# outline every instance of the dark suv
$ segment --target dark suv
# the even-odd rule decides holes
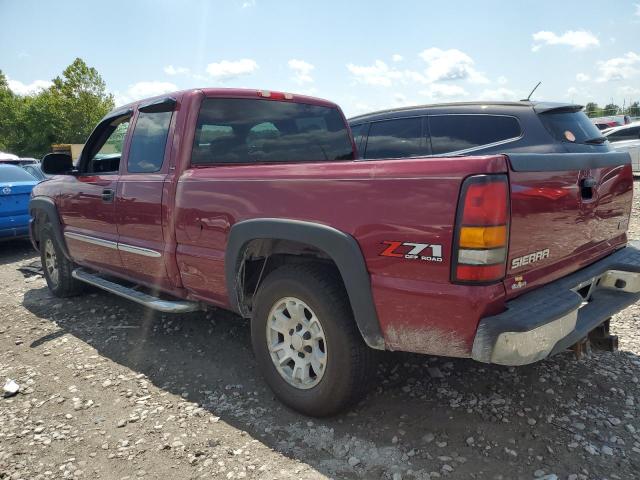
[[[517,102],[477,102],[416,106],[381,111],[353,117],[349,121],[361,157],[365,159],[435,156],[480,155],[502,153],[514,153],[605,152],[611,150],[608,143],[582,110],[582,106],[571,104],[521,101]]]

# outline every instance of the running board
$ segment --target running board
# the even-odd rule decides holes
[[[200,305],[195,302],[179,300],[164,300],[148,294],[106,279],[99,275],[90,273],[79,268],[72,271],[72,276],[76,279],[135,302],[154,310],[170,313],[183,313],[201,310]]]

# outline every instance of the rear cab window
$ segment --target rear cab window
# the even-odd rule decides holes
[[[443,115],[432,115],[428,117],[432,154],[437,155],[445,154],[467,150],[519,138],[522,134],[520,124],[515,117],[502,115],[468,114],[445,114]]]
[[[345,121],[338,109],[334,107],[273,100],[234,98],[208,98],[203,101],[197,122],[192,153],[192,165],[248,163],[301,162],[314,162],[348,160],[354,159],[353,147]]]
[[[551,111],[539,113],[538,116],[545,127],[557,140],[564,142],[581,144],[590,143],[603,143],[604,139],[600,131],[587,116],[583,111],[577,111],[572,107],[567,109],[556,109]]]

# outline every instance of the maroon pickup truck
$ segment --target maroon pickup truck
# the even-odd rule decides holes
[[[232,310],[251,319],[252,343],[258,365],[275,394],[288,405],[309,415],[332,415],[354,402],[367,388],[378,350],[396,350],[473,359],[494,364],[520,365],[538,361],[591,338],[595,346],[611,345],[607,319],[640,298],[640,251],[628,245],[626,232],[631,209],[633,184],[629,156],[602,148],[580,153],[532,153],[361,160],[341,109],[331,102],[303,96],[256,90],[204,89],[179,92],[125,106],[108,114],[91,134],[76,166],[64,154],[50,154],[42,160],[43,171],[56,175],[34,188],[30,204],[32,241],[41,254],[46,280],[53,294],[64,297],[79,293],[83,284],[90,284],[161,311],[177,313],[215,307]]]

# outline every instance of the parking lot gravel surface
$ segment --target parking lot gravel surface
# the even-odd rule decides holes
[[[20,386],[18,394],[0,399],[0,479],[327,479],[569,479],[640,479],[640,305],[634,305],[613,318],[612,329],[620,338],[619,353],[596,352],[577,360],[571,351],[530,366],[515,368],[485,365],[469,360],[391,353],[381,355],[378,374],[368,396],[350,412],[330,419],[311,419],[286,409],[274,397],[258,374],[250,348],[248,323],[222,310],[176,316],[158,314],[94,289],[79,297],[62,300],[52,297],[37,270],[40,262],[27,241],[0,243],[0,385],[10,378]],[[635,199],[629,237],[640,240],[640,202]]]

